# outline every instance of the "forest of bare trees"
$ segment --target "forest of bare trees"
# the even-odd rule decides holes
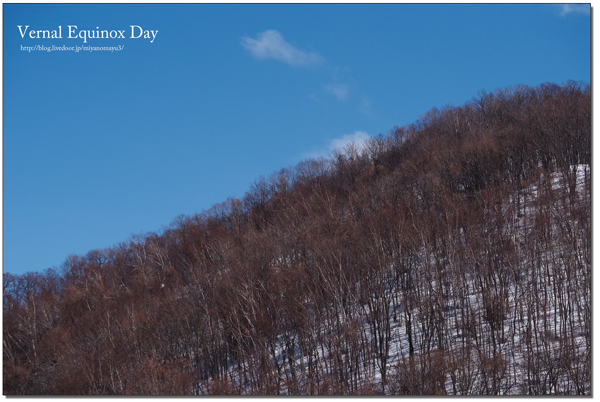
[[[588,84],[569,82],[562,85],[518,86],[481,94],[465,105],[431,110],[414,123],[369,140],[364,147],[349,146],[325,159],[310,159],[256,181],[242,199],[233,198],[193,216],[180,216],[160,232],[137,235],[112,247],[70,257],[58,268],[18,275],[3,272],[3,394],[8,395],[85,395],[316,394],[494,395],[591,394],[591,92]]]

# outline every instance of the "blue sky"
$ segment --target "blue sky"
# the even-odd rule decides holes
[[[17,274],[60,266],[69,255],[112,246],[136,234],[160,230],[180,214],[194,214],[232,197],[242,197],[257,178],[310,157],[323,156],[350,139],[361,140],[413,122],[432,108],[464,104],[480,92],[518,84],[536,86],[543,82],[590,81],[590,6],[565,6],[546,4],[461,5],[351,4],[269,4],[85,5],[3,4],[3,270]],[[39,46],[66,46],[123,47],[116,51],[27,51],[22,48]],[[97,39],[68,38],[70,25],[76,37],[80,31],[123,31],[123,38]],[[37,38],[37,31],[60,29],[63,38]],[[130,38],[137,35],[146,30],[151,38]]]

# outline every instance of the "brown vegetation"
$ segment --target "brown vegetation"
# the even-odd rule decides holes
[[[521,86],[484,94],[463,106],[432,110],[415,123],[370,140],[364,152],[350,146],[326,160],[309,160],[257,181],[242,199],[231,199],[195,216],[179,216],[162,232],[136,236],[111,248],[68,258],[60,269],[22,275],[3,274],[3,394],[64,395],[304,394],[591,394],[591,235],[589,174],[578,187],[575,166],[591,162],[591,98],[589,86],[572,82],[560,86],[548,83],[535,88]]]

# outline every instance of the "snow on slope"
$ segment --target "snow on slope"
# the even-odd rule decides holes
[[[386,364],[386,385],[381,364],[372,364],[375,354],[360,356],[363,372],[355,385],[360,391],[368,381],[378,393],[410,392],[410,388],[402,388],[410,379],[419,378],[422,383],[437,375],[443,382],[446,394],[455,395],[496,393],[502,395],[573,393],[591,394],[590,370],[590,305],[591,299],[589,255],[589,241],[573,230],[573,201],[590,206],[590,167],[586,165],[572,166],[570,178],[556,172],[533,183],[503,209],[512,213],[510,224],[503,226],[503,230],[511,231],[513,258],[494,256],[503,266],[498,268],[507,275],[492,280],[507,280],[504,294],[497,294],[495,287],[481,293],[482,286],[475,283],[476,275],[469,271],[477,268],[478,255],[471,261],[443,261],[449,273],[455,264],[467,265],[464,287],[460,289],[449,288],[443,291],[443,307],[430,309],[442,316],[443,336],[436,339],[423,314],[416,306],[407,311],[399,288],[382,296],[391,302],[389,309],[389,346]],[[285,394],[292,391],[286,385],[291,377],[297,382],[308,381],[298,376],[308,364],[307,356],[303,356],[297,342],[291,353],[289,346],[294,340],[279,336],[273,355],[279,366],[286,368],[279,374],[278,393]],[[373,312],[370,306],[381,301],[382,295],[373,295],[373,302],[359,306],[353,317],[360,317],[366,344],[378,344],[375,332],[368,319]],[[331,329],[324,328],[314,337],[318,344],[315,364],[326,365],[338,357],[326,340]],[[547,248],[532,247],[528,237],[536,227],[547,228]],[[422,295],[434,298],[443,285],[433,279]],[[559,244],[566,242],[577,242],[574,255],[567,255]],[[231,370],[230,381],[243,389],[247,383]],[[422,270],[428,256],[421,255],[414,269]],[[354,357],[349,350],[341,350],[341,360],[348,361]],[[544,198],[552,194],[559,201],[549,206]],[[579,264],[580,269],[572,273],[564,268],[570,264]],[[473,333],[465,323],[470,323],[484,333]],[[432,349],[447,357],[439,360],[430,353]],[[470,317],[458,317],[466,304]],[[410,358],[409,331],[415,353]],[[505,313],[493,317],[495,305]],[[568,275],[580,275],[565,284]],[[292,373],[288,362],[298,369]],[[583,369],[566,370],[572,365]],[[543,277],[536,274],[543,271],[549,275]],[[572,334],[568,340],[560,334]],[[412,319],[410,332],[407,317]],[[430,350],[426,357],[423,346]],[[444,366],[435,367],[437,360]],[[572,193],[561,192],[565,187]]]

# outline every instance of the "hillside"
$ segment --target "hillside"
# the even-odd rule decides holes
[[[60,269],[22,275],[4,274],[3,337],[3,394],[66,395],[313,394],[591,395],[591,91],[588,85],[568,81],[565,85],[545,84],[535,88],[519,86],[482,94],[463,106],[431,110],[413,124],[397,128],[368,142],[364,148],[350,146],[324,159],[306,161],[256,181],[242,199],[231,199],[195,216],[180,216],[160,232],[135,236],[113,247],[68,258]]]

